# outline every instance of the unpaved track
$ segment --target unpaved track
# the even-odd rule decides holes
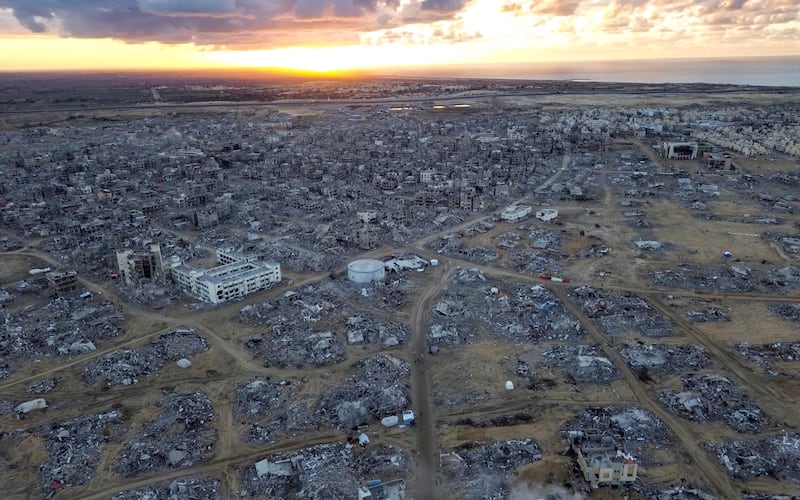
[[[411,314],[412,342],[413,361],[411,377],[414,397],[414,407],[416,414],[417,442],[416,453],[416,479],[413,489],[414,498],[422,500],[441,498],[436,486],[437,452],[435,420],[430,395],[430,374],[428,358],[428,348],[426,338],[426,326],[433,299],[444,289],[455,270],[445,261],[437,272],[440,273],[438,281],[432,283],[422,296],[417,301]]]

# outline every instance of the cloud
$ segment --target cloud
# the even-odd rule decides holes
[[[304,34],[306,39],[312,41],[340,30],[348,30],[350,39],[361,33],[399,25],[404,10],[424,7],[429,0],[416,0],[402,6],[400,0],[107,0],[0,0],[0,8],[10,9],[19,23],[32,32],[57,31],[61,36],[84,38],[113,38],[131,42],[157,41],[167,43],[193,42],[197,44],[237,46],[241,40],[249,40],[256,33],[271,41],[283,33],[290,39],[295,39],[297,34]],[[459,8],[463,1],[441,0],[432,2],[431,9]]]
[[[130,42],[193,43],[207,48],[262,49],[303,45],[307,46],[372,41],[424,44],[453,43],[481,38],[485,40],[515,38],[520,41],[536,39],[540,44],[549,40],[591,47],[601,38],[627,38],[635,46],[637,40],[668,43],[662,33],[673,33],[676,39],[702,41],[705,34],[723,32],[728,39],[746,33],[750,40],[758,40],[758,30],[772,37],[782,37],[800,52],[800,41],[791,38],[800,25],[800,0],[514,0],[0,0],[0,13],[12,13],[20,27],[32,32],[55,32],[64,37],[89,38],[112,38]],[[0,23],[0,33],[16,33],[20,28],[9,29]],[[492,23],[487,23],[486,16],[495,16]]]

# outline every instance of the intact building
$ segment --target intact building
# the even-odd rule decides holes
[[[511,223],[516,223],[524,219],[529,216],[532,211],[532,207],[525,205],[516,205],[507,207],[501,214],[501,219]]]
[[[172,269],[173,279],[184,292],[205,302],[216,304],[238,299],[250,294],[267,288],[273,284],[281,281],[281,274],[280,265],[273,261],[259,261],[253,256],[235,253],[228,250],[221,249],[217,251],[218,266],[208,270],[193,268],[186,265],[180,265]]]
[[[577,460],[585,479],[593,489],[603,485],[619,485],[625,483],[635,482],[638,470],[638,463],[632,455],[616,447],[614,439],[610,436],[600,434],[595,430],[588,430],[571,433],[570,440],[571,447],[577,456]]]

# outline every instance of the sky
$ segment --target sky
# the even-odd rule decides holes
[[[676,57],[726,57],[800,55],[800,0],[386,0],[0,0],[0,70],[93,70],[242,67],[274,67],[318,71],[433,65],[496,64],[539,62],[669,58]]]

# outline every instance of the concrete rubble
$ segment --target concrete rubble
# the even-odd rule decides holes
[[[787,375],[776,369],[773,363],[779,362],[796,362],[800,361],[800,342],[777,342],[770,344],[761,344],[739,343],[736,346],[741,357],[758,365],[770,376],[774,376]]]
[[[0,379],[5,378],[32,360],[59,356],[76,355],[95,350],[100,342],[114,338],[121,333],[124,319],[118,308],[110,302],[88,302],[76,297],[58,297],[53,300],[17,313],[10,313],[0,308]]]
[[[258,378],[236,388],[234,404],[234,418],[240,422],[248,424],[244,437],[247,441],[259,444],[271,443],[285,435],[295,436],[320,427],[320,417],[313,412],[316,395],[302,393],[303,384],[294,380],[275,380]]]
[[[369,445],[364,451],[350,444],[331,443],[312,446],[296,451],[269,455],[251,465],[242,466],[237,469],[241,479],[241,485],[234,498],[252,500],[268,498],[305,498],[311,500],[326,500],[336,498],[355,498],[359,487],[364,482],[374,479],[390,480],[406,478],[409,473],[409,459],[403,450],[390,445]]]
[[[63,422],[54,424],[38,432],[45,437],[45,447],[49,454],[48,460],[40,468],[41,490],[42,496],[49,498],[55,488],[67,490],[71,487],[87,484],[92,478],[100,462],[102,454],[101,447],[104,443],[117,443],[128,430],[125,416],[119,409],[99,414],[82,416]]]
[[[792,266],[766,266],[761,269],[754,270],[740,263],[723,266],[705,266],[694,264],[685,263],[680,265],[674,270],[657,271],[649,274],[651,282],[659,286],[681,288],[688,288],[699,291],[718,291],[742,293],[758,291],[776,291],[783,294],[789,289],[800,288],[800,269]]]
[[[578,383],[606,384],[621,377],[619,372],[613,364],[604,354],[598,345],[558,345],[546,349],[541,355],[544,359],[542,366],[548,368],[564,368],[571,379]],[[517,373],[521,375],[520,368],[519,361]]]
[[[675,485],[671,486],[655,485],[651,485],[636,481],[630,488],[641,495],[645,498],[657,500],[719,500],[720,496],[710,493],[704,489],[688,485]]]
[[[757,405],[737,386],[725,377],[713,374],[704,375],[685,375],[681,377],[683,391],[663,391],[658,394],[659,401],[673,412],[683,417],[697,422],[714,421],[721,421],[740,433],[754,433],[762,431],[768,423],[768,419]]]
[[[89,362],[82,371],[82,378],[87,385],[92,385],[99,381],[106,387],[124,386],[136,384],[141,377],[151,374],[182,358],[190,358],[194,355],[209,350],[209,344],[206,338],[197,334],[194,330],[180,329],[159,335],[146,345],[135,349],[126,349],[113,351]]]
[[[729,311],[715,307],[708,307],[701,310],[690,310],[686,312],[686,318],[695,323],[714,322],[721,322],[730,321]]]
[[[214,427],[215,414],[210,401],[203,392],[184,394],[172,393],[165,396],[159,404],[161,411],[155,420],[145,423],[139,432],[129,439],[119,453],[119,461],[115,470],[124,477],[133,477],[147,472],[171,468],[189,467],[202,462],[209,457],[216,443],[217,431]]]
[[[569,294],[570,298],[581,306],[588,316],[599,324],[606,335],[613,337],[620,337],[631,334],[649,337],[667,337],[676,335],[671,322],[658,313],[643,299],[631,293],[620,293],[604,291],[587,286],[570,289]]]
[[[596,429],[599,433],[609,435],[615,438],[620,447],[636,456],[640,464],[645,466],[661,464],[660,450],[675,449],[675,444],[667,427],[657,416],[647,410],[636,407],[611,407],[586,408],[582,414],[565,425],[565,429],[571,430],[580,429]]]
[[[63,379],[62,377],[58,376],[46,378],[27,386],[25,390],[26,394],[44,394],[52,392],[56,389]]]
[[[410,407],[410,364],[387,354],[379,354],[359,361],[355,364],[356,374],[347,379],[346,384],[326,390],[317,402],[316,411],[321,416],[323,425],[338,429],[348,429],[380,420],[388,415],[397,414]]]
[[[774,315],[784,320],[800,324],[800,304],[792,303],[783,304],[777,303],[769,305],[769,311]]]
[[[547,289],[540,285],[524,285],[517,283],[505,283],[495,279],[487,279],[479,269],[462,269],[452,280],[453,285],[446,289],[438,302],[433,305],[433,321],[428,332],[428,340],[431,345],[458,344],[469,343],[475,331],[476,321],[484,330],[486,335],[495,339],[519,342],[535,342],[549,340],[571,341],[576,340],[585,334],[580,322],[569,314],[559,300]]]
[[[642,344],[635,345],[625,345],[618,351],[628,366],[633,369],[642,380],[649,381],[651,376],[655,373],[680,373],[712,367],[712,359],[702,346],[690,345]]]
[[[800,483],[800,435],[792,432],[750,440],[735,440],[723,443],[719,445],[707,444],[706,448],[714,453],[719,461],[725,468],[730,476],[736,479],[745,480],[762,477],[769,477],[782,481],[789,481],[795,483]]]
[[[453,448],[443,450],[440,454],[441,470],[444,483],[448,489],[458,494],[460,498],[472,500],[499,500],[507,498],[510,488],[510,481],[517,469],[522,466],[541,460],[543,454],[537,442],[531,439],[496,441],[485,443],[469,442]]]
[[[112,500],[220,500],[220,480],[212,478],[191,477],[178,479],[165,483],[143,487],[118,493],[111,497]]]

